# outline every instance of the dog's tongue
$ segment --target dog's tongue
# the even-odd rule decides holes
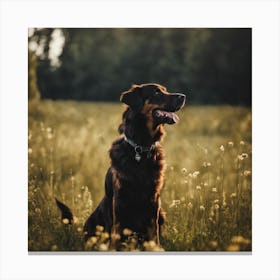
[[[179,121],[179,117],[174,113],[173,112],[169,112],[157,109],[157,110],[154,111],[154,116],[160,119],[163,123],[172,124],[177,123]]]

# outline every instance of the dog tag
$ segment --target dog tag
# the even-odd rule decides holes
[[[135,159],[138,163],[141,159],[141,155],[138,153],[136,153],[135,155]]]

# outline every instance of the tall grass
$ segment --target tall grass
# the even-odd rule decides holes
[[[162,204],[168,215],[161,242],[164,250],[171,251],[236,251],[251,250],[251,155],[251,112],[248,108],[224,106],[198,106],[184,108],[179,114],[181,120],[178,125],[166,126],[167,135],[163,143],[166,153],[167,167],[162,195]],[[122,106],[118,104],[59,102],[44,101],[40,103],[29,103],[28,153],[29,157],[28,165],[29,233],[28,246],[30,251],[71,251],[96,250],[105,251],[110,249],[107,234],[100,228],[99,235],[88,244],[84,244],[82,231],[83,223],[97,205],[104,194],[104,177],[110,163],[108,151],[113,140],[118,137],[117,128],[121,120]],[[58,197],[73,210],[75,216],[74,225],[61,222],[60,214],[55,204],[54,196]],[[152,241],[141,248],[136,243],[133,234],[123,247],[125,251],[142,250],[160,250]]]

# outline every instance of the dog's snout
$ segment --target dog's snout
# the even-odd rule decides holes
[[[182,100],[183,98],[184,100],[186,96],[185,95],[180,93],[179,95],[178,93],[178,98]]]
[[[186,97],[185,94],[180,93],[176,93],[177,97],[177,109],[182,108],[185,104]]]

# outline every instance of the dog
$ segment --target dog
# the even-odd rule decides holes
[[[85,240],[96,234],[96,226],[103,226],[105,231],[112,235],[117,234],[122,235],[124,229],[128,229],[137,234],[138,238],[144,241],[155,240],[159,245],[159,238],[165,218],[165,213],[161,207],[160,193],[163,186],[165,167],[165,156],[163,148],[160,143],[165,135],[164,124],[176,124],[180,120],[175,113],[185,105],[185,95],[180,93],[169,93],[165,87],[161,85],[152,83],[148,84],[133,85],[129,90],[121,94],[120,101],[126,105],[118,131],[122,136],[113,142],[109,152],[111,163],[105,178],[105,195],[100,203],[95,210],[86,221],[84,227]]]

